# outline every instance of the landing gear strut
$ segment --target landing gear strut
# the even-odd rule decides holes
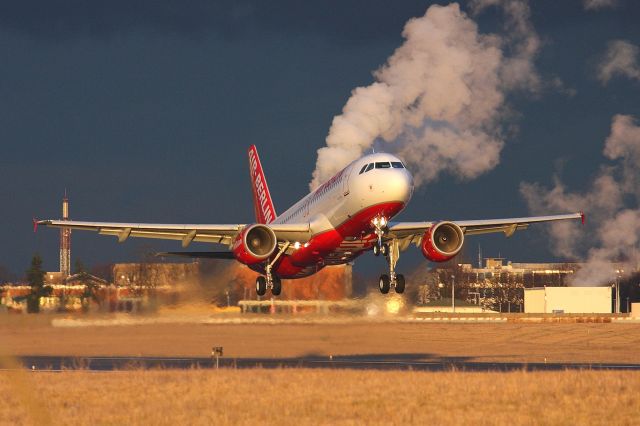
[[[271,260],[266,262],[265,267],[265,276],[261,276],[256,279],[256,292],[258,296],[265,296],[267,289],[271,289],[272,295],[277,296],[281,295],[282,286],[280,278],[272,274],[272,269],[274,265],[281,256],[287,250],[291,243],[289,242],[285,242],[280,249],[275,257]]]
[[[386,257],[389,264],[389,274],[382,274],[379,279],[379,288],[382,294],[387,294],[392,286],[395,290],[399,294],[404,293],[405,285],[405,277],[401,274],[396,274],[395,269],[399,256],[399,245],[397,239],[392,239],[389,244],[381,242],[386,229],[388,222],[384,217],[376,218],[371,221],[375,229],[375,233],[377,237],[377,243],[373,247],[373,252],[376,257],[381,254]]]
[[[380,289],[383,294],[388,293],[390,286],[393,286],[396,293],[401,294],[404,292],[405,286],[405,277],[401,274],[396,274],[395,269],[399,256],[399,245],[397,239],[392,239],[390,245],[387,245],[387,253],[386,257],[389,264],[389,275],[383,274],[380,278]],[[387,281],[389,283],[383,286],[383,281]]]

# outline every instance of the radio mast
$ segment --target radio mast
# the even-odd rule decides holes
[[[71,229],[67,228],[60,228],[60,271],[64,279],[70,275],[71,249]],[[69,220],[69,203],[66,188],[62,204],[62,220]]]

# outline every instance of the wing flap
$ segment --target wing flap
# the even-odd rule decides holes
[[[544,216],[495,219],[472,220],[452,221],[463,229],[465,235],[474,235],[490,233],[502,232],[508,237],[518,230],[523,230],[528,228],[531,224],[557,221],[564,220],[581,220],[584,224],[584,214],[581,212],[569,214]],[[390,223],[389,228],[389,237],[400,239],[411,237],[411,242],[419,241],[423,234],[431,227],[438,222],[433,221],[427,222],[410,222]]]
[[[247,225],[243,224],[162,224],[128,223],[98,222],[51,220],[39,220],[36,224],[51,227],[66,228],[99,232],[100,235],[116,236],[121,243],[132,237],[182,241],[183,247],[187,247],[192,241],[223,244],[230,245],[239,232]],[[279,241],[299,242],[303,243],[311,239],[311,230],[308,223],[301,223],[297,224],[267,224],[274,231]]]

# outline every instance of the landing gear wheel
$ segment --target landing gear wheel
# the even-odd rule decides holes
[[[387,244],[383,244],[380,249],[380,253],[385,257],[389,255],[389,246]]]
[[[379,287],[380,291],[382,294],[386,294],[389,292],[390,288],[390,279],[388,275],[384,274],[380,276],[379,283]]]
[[[256,292],[258,296],[263,296],[266,294],[267,286],[267,281],[265,277],[261,276],[256,279]]]
[[[375,256],[379,256],[381,251],[380,246],[377,244],[376,243],[373,247],[373,253]]]
[[[396,277],[395,292],[399,294],[403,293],[405,289],[405,279],[403,275],[401,274],[397,274]]]
[[[281,293],[282,287],[281,280],[277,277],[273,276],[272,281],[273,286],[271,290],[273,296],[279,296]]]

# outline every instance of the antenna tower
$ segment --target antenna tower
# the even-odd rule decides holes
[[[68,277],[70,274],[71,250],[71,229],[67,228],[61,228],[60,233],[60,271],[63,277]],[[62,220],[69,220],[69,203],[66,188],[62,204]]]

